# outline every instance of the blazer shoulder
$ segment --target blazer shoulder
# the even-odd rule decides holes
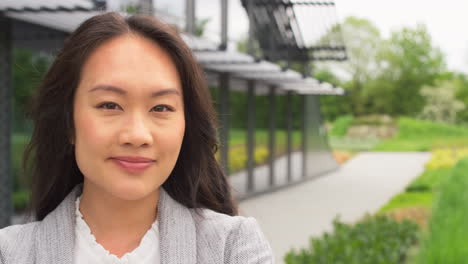
[[[33,248],[34,238],[34,233],[39,223],[38,221],[25,224],[8,226],[0,230],[0,264],[21,263],[21,259],[28,257],[27,252],[31,252]]]
[[[208,209],[202,209],[200,215],[194,215],[195,223],[197,230],[197,239],[199,243],[203,243],[205,247],[212,247],[216,244],[223,253],[222,255],[223,263],[230,264],[269,264],[274,263],[274,259],[271,247],[260,227],[256,219],[252,217],[238,216],[231,216],[213,211]]]

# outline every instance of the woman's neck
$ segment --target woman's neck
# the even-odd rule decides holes
[[[96,241],[112,254],[116,255],[120,257],[138,247],[142,238],[151,227],[157,217],[157,207],[159,196],[159,189],[155,192],[140,200],[133,201],[123,200],[110,194],[94,185],[85,183],[83,187],[83,191],[80,203],[79,209],[85,221],[88,225],[96,239]]]

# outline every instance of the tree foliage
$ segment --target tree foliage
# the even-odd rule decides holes
[[[382,112],[393,115],[403,115],[416,116],[422,109],[424,104],[424,100],[420,93],[421,88],[425,85],[433,85],[438,78],[446,69],[444,56],[440,50],[432,44],[432,41],[427,29],[424,25],[419,25],[414,28],[406,28],[393,32],[389,40],[386,41],[379,53],[377,58],[379,70],[379,74],[371,86],[370,93],[370,98],[375,99],[374,107],[374,111]]]
[[[394,116],[404,115],[417,116],[423,109],[425,102],[424,96],[420,92],[423,86],[431,86],[446,73],[445,55],[434,45],[426,27],[422,24],[415,27],[405,27],[393,32],[388,39],[381,38],[379,31],[370,21],[353,17],[348,17],[341,26],[347,50],[349,61],[342,63],[328,63],[320,65],[322,70],[316,73],[316,78],[329,79],[333,79],[340,75],[341,86],[349,93],[345,102],[338,103],[338,99],[328,99],[322,100],[327,119],[334,119],[338,115],[351,114],[355,116],[371,114],[388,114]],[[336,37],[336,33],[332,31],[323,38],[331,38]],[[335,75],[335,77],[325,77],[329,74]],[[324,75],[323,71],[330,72]]]

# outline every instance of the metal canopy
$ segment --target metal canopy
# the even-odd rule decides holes
[[[19,12],[30,11],[34,12],[45,11],[50,11],[54,12],[61,11],[79,11],[77,10],[86,11],[94,10],[96,6],[94,2],[89,0],[39,0],[24,0],[20,1],[16,0],[2,0],[0,3],[0,12],[10,11],[11,12]]]
[[[339,27],[335,7],[334,1],[290,0],[241,0],[243,5],[246,10],[250,20],[254,35],[259,43],[265,59],[272,60],[285,60],[307,62],[313,60],[346,60],[346,51]],[[327,36],[332,34],[337,36],[333,38]]]
[[[49,11],[39,12],[27,11],[25,12],[6,12],[5,15],[10,18],[26,22],[37,25],[43,26],[54,30],[61,31],[67,33],[71,33],[75,29],[83,22],[87,19],[95,15],[101,14],[99,11],[85,11],[65,12]]]
[[[263,60],[258,61],[252,56],[245,54],[236,52],[220,51],[194,51],[195,56],[201,65],[207,70],[213,72],[230,73],[232,77],[241,79],[258,81],[266,85],[275,85],[282,89],[303,94],[317,94],[344,95],[343,90],[335,88],[330,84],[326,83],[321,83],[317,80],[309,77],[305,78],[298,72],[288,69],[282,69],[279,65]]]
[[[193,51],[197,60],[206,71],[222,73],[229,73],[235,78],[243,80],[255,80],[268,86],[275,85],[281,88],[297,92],[315,94],[342,94],[331,87],[331,90],[315,89],[316,83],[312,84],[308,81],[299,73],[290,69],[284,70],[278,65],[268,61],[258,59],[250,55],[234,51],[221,51],[217,49],[218,45],[208,40],[184,33],[183,32],[182,38]],[[51,11],[37,12],[25,11],[23,12],[5,12],[6,16],[14,19],[14,27],[24,27],[23,33],[21,37],[14,37],[14,40],[22,46],[39,46],[56,50],[61,46],[65,37],[87,19],[101,13],[97,11],[55,12]],[[37,38],[38,26],[44,31],[43,38]],[[29,38],[27,32],[35,32]],[[76,0],[79,2],[89,2],[82,0]],[[22,32],[19,30],[14,30],[14,32]],[[294,89],[291,85],[294,84]],[[305,91],[306,88],[310,90]]]

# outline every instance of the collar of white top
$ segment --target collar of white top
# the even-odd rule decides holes
[[[95,237],[90,229],[88,225],[83,218],[83,216],[79,209],[81,195],[75,200],[76,229],[77,235],[79,235],[85,242],[94,253],[101,256],[106,259],[114,263],[117,261],[122,261],[134,259],[146,259],[147,254],[150,250],[155,248],[155,245],[158,241],[158,220],[156,219],[153,223],[150,229],[146,232],[141,241],[138,247],[132,251],[125,254],[120,258],[106,250],[102,245],[97,242]]]

